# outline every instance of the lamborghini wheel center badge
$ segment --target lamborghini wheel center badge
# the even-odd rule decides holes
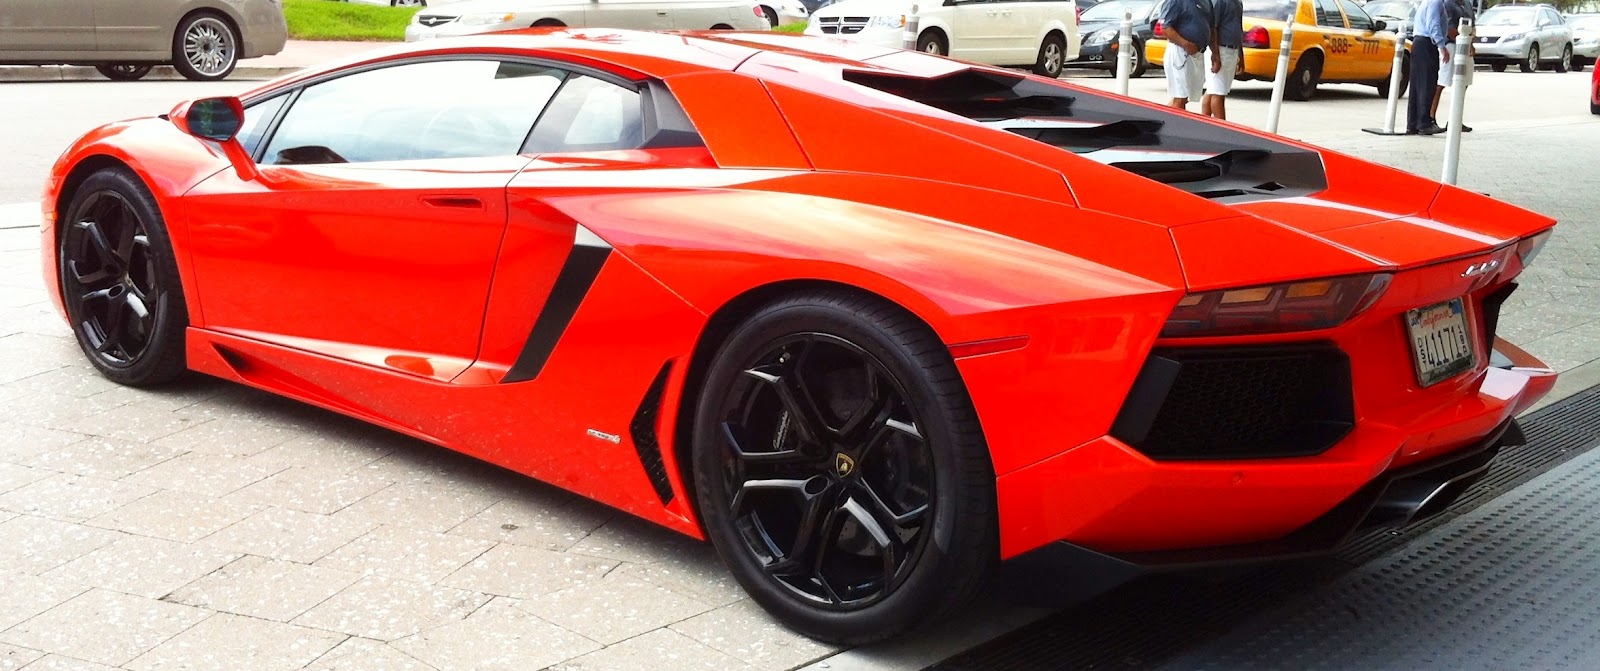
[[[835,457],[835,467],[836,473],[840,478],[844,478],[848,477],[854,473],[856,469],[856,465],[853,459],[844,453],[837,453]]]

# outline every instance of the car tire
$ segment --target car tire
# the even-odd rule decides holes
[[[780,19],[775,9],[769,6],[762,5],[761,9],[771,28],[778,28]]]
[[[1301,57],[1291,73],[1285,87],[1285,96],[1291,100],[1298,101],[1308,101],[1312,99],[1320,82],[1320,77],[1322,69],[1322,55],[1317,52],[1305,52]]]
[[[1564,73],[1572,70],[1572,48],[1570,44],[1564,46],[1561,54],[1561,58],[1555,63],[1554,68],[1557,73]]]
[[[184,333],[188,323],[185,300],[172,248],[157,201],[137,175],[124,168],[106,168],[90,175],[74,192],[61,221],[57,238],[58,268],[64,306],[78,344],[96,370],[111,381],[130,386],[153,386],[177,380],[186,370]]]
[[[1495,62],[1490,65],[1492,71],[1497,73],[1506,71],[1508,64],[1504,62]]]
[[[1540,54],[1538,44],[1534,43],[1530,45],[1529,52],[1519,64],[1520,71],[1524,73],[1531,73],[1537,70],[1540,62],[1539,58]]]
[[[881,640],[954,613],[986,585],[998,560],[995,477],[973,406],[947,349],[928,326],[895,304],[844,290],[824,290],[791,296],[758,309],[732,331],[708,366],[694,415],[691,467],[702,524],[722,560],[753,599],[790,628],[820,640],[851,646]]]
[[[917,50],[924,53],[942,56],[949,56],[949,48],[948,43],[943,34],[935,30],[929,30],[922,33],[916,42]]]
[[[1042,41],[1038,50],[1033,70],[1035,74],[1053,79],[1059,78],[1063,71],[1067,56],[1065,40],[1059,33],[1051,32]]]
[[[131,64],[108,63],[96,66],[96,70],[105,77],[113,81],[136,81],[146,76],[152,70],[152,66]]]
[[[390,0],[391,7],[421,7],[425,8],[427,5],[426,0]]]
[[[1589,62],[1580,57],[1574,57],[1572,60],[1572,71],[1582,73]]]
[[[536,28],[545,27],[566,27],[565,23],[559,20],[546,18],[547,19],[541,19],[532,24],[532,27]]]
[[[1404,97],[1407,92],[1409,84],[1410,60],[1410,54],[1407,52],[1402,55],[1399,97]],[[1377,90],[1377,94],[1383,98],[1387,98],[1390,93],[1389,87],[1391,79],[1387,77],[1373,84]]]
[[[1134,66],[1130,73],[1130,78],[1139,78],[1144,76],[1149,70],[1149,63],[1144,50],[1144,46],[1142,42],[1137,39],[1132,42],[1132,48],[1136,56]],[[1116,71],[1114,66],[1112,70],[1114,77]]]
[[[238,33],[223,16],[209,12],[197,12],[181,21],[175,34],[173,44],[174,67],[187,79],[197,81],[213,81],[222,80],[232,73],[237,64],[242,44]]]

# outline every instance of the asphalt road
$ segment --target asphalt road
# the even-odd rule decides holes
[[[155,81],[125,83],[101,82],[0,83],[0,205],[38,199],[51,164],[73,140],[98,125],[117,120],[164,113],[184,99],[241,93],[261,83],[234,80],[218,83]],[[1587,73],[1496,73],[1477,71],[1473,86],[1469,88],[1467,123],[1472,126],[1518,124],[1586,113]],[[1381,126],[1386,103],[1369,86],[1325,85],[1312,102],[1286,102],[1280,120],[1280,133],[1312,142],[1346,136],[1364,126]],[[1264,129],[1271,86],[1263,82],[1238,82],[1229,103],[1231,121]],[[1155,101],[1166,98],[1165,85],[1158,69],[1130,84],[1130,96]],[[1116,83],[1101,71],[1071,70],[1067,75],[1075,83],[1111,91]],[[1398,126],[1403,127],[1404,102],[1402,98]]]

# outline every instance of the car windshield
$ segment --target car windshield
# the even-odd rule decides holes
[[[1479,25],[1486,26],[1532,26],[1537,12],[1534,8],[1495,7],[1484,12],[1479,21]]]
[[[1416,5],[1409,2],[1375,2],[1366,4],[1364,8],[1369,15],[1383,18],[1409,20],[1416,9]]]
[[[1298,5],[1297,0],[1246,0],[1243,4],[1243,15],[1252,18],[1282,21],[1288,21],[1295,11]]]
[[[1084,11],[1081,17],[1082,22],[1120,20],[1125,13],[1131,13],[1134,22],[1138,23],[1144,21],[1155,4],[1153,0],[1112,0],[1098,4],[1091,8]]]

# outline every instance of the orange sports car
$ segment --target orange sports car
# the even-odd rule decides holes
[[[712,543],[750,595],[793,628],[822,639],[855,643],[889,636],[959,608],[1000,565],[1090,554],[1148,566],[1324,552],[1360,526],[1437,512],[1521,434],[1512,418],[1552,388],[1553,371],[1495,336],[1500,307],[1551,232],[1552,219],[1450,186],[1295,142],[1051,80],[876,46],[783,34],[662,34],[593,29],[508,33],[396,47],[274,81],[242,96],[184,102],[166,116],[109,124],[78,140],[55,165],[43,202],[48,286],[90,362],[114,382],[154,386],[195,370],[298,399],[497,463]]]

